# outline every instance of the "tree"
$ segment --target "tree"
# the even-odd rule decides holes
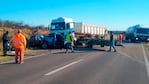
[[[12,27],[13,26],[13,22],[8,20],[6,20],[6,22],[5,20],[3,24],[5,24],[2,26],[7,27]]]

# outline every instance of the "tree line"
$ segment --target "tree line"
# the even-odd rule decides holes
[[[4,20],[0,19],[0,27],[11,28],[39,28],[40,29],[45,28],[49,28],[44,26],[45,25],[32,26],[31,26],[27,24],[22,23],[24,22],[19,22],[8,20]]]

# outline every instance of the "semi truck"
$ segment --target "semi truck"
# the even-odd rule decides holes
[[[140,26],[140,25],[137,25],[129,27],[126,31],[126,40],[128,40],[132,42],[149,42],[149,28],[143,27]]]
[[[55,19],[54,19],[51,21],[50,34],[61,34],[65,39],[66,34],[68,34],[70,32],[74,33],[75,37],[74,37],[76,40],[76,45],[82,45],[90,47],[92,47],[93,44],[101,44],[100,40],[101,41],[99,38],[101,37],[102,40],[105,35],[106,33],[107,35],[107,27],[103,26],[98,26],[87,24],[80,22],[74,22],[72,18],[60,17]],[[64,44],[65,46],[65,41]]]

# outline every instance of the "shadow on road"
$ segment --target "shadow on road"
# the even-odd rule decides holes
[[[4,63],[0,64],[1,65],[7,65],[18,64],[14,62],[7,62],[9,63]]]
[[[73,53],[83,53],[96,51],[103,52],[107,51],[105,49],[101,49],[89,48],[74,48],[74,52],[71,52],[71,50],[67,50],[69,51],[66,53],[65,50],[53,53],[54,54],[61,54]]]

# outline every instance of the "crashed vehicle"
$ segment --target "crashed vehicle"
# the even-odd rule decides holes
[[[32,36],[31,37],[29,40],[29,46],[32,47],[36,47],[44,49],[51,48],[63,48],[64,46],[64,37],[62,35],[58,34],[50,34],[46,36],[44,35],[37,34]]]
[[[42,44],[42,48],[63,48],[64,46],[64,41],[65,43],[64,37],[60,34],[56,34],[52,33],[54,34],[49,34],[49,35],[44,37],[44,43]]]
[[[44,35],[36,34],[34,35],[32,35],[29,40],[29,44],[28,42],[29,46],[30,47],[41,47],[42,42],[43,44]]]

